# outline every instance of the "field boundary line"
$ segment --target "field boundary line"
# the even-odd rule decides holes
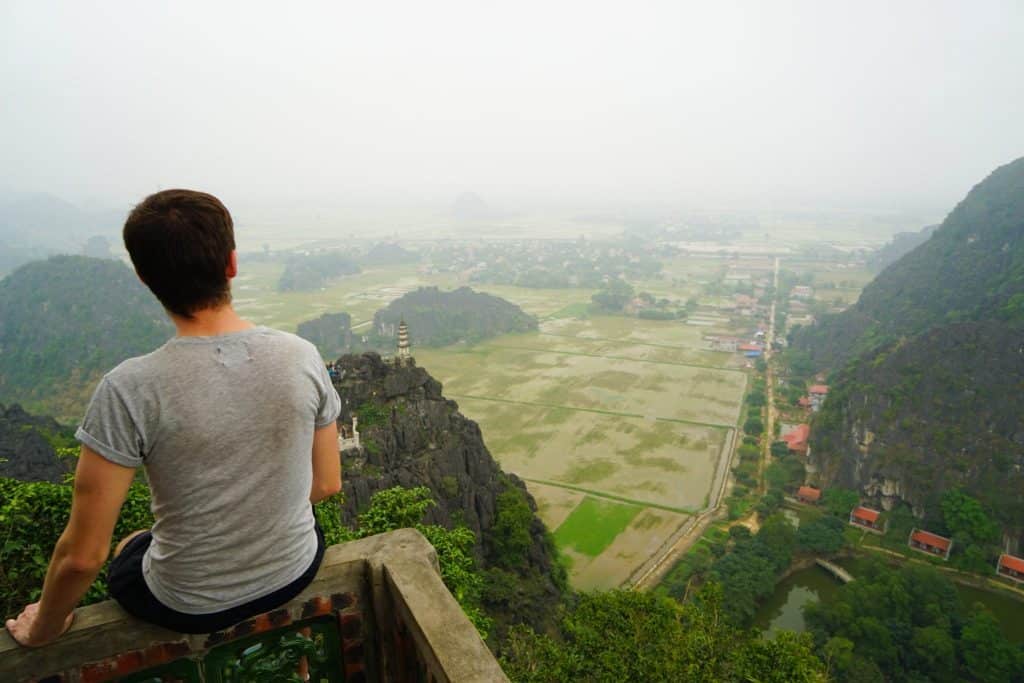
[[[600,498],[644,508],[653,508],[680,514],[691,516],[695,514],[696,510],[688,508],[670,506],[665,504],[642,501],[599,491],[575,485],[549,480],[518,476],[523,481],[566,489]]]
[[[447,394],[448,398],[489,401],[512,404],[559,409],[600,414],[617,417],[626,417],[647,419],[647,415],[588,408],[577,407],[541,402],[521,401],[517,400],[464,394]],[[671,418],[655,416],[656,421],[685,424],[727,430],[735,427],[731,424],[727,424],[703,422],[678,418]]]
[[[600,337],[593,337],[538,331],[538,336],[549,336],[563,338],[576,339],[586,341],[610,342],[618,344],[626,344],[640,346],[647,346],[655,348],[663,348],[677,350],[682,349],[686,349],[733,355],[733,352],[716,349],[712,349],[687,345],[675,345],[647,342]]]
[[[560,350],[526,346],[516,346],[500,344],[489,344],[485,342],[484,345],[489,348],[543,352],[588,357],[644,363],[659,364],[738,373],[745,374],[743,370],[732,368],[692,363],[635,358],[623,356],[615,356],[593,353]]]

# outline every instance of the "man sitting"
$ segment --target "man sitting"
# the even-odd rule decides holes
[[[135,617],[181,632],[202,633],[221,629],[287,602],[312,581],[322,559],[324,543],[310,504],[340,491],[341,481],[336,422],[341,404],[316,348],[296,336],[248,323],[231,308],[230,281],[238,271],[231,215],[219,200],[209,194],[171,189],[148,197],[130,213],[122,235],[138,275],[164,306],[178,334],[152,353],[122,362],[100,381],[76,436],[82,445],[76,472],[70,519],[54,550],[39,600],[6,625],[19,644],[38,647],[55,639],[70,627],[74,609],[108,558],[117,517],[139,465],[144,467],[152,494],[153,528],[123,538],[110,565],[108,585],[112,596]]]

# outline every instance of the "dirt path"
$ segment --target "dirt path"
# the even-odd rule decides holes
[[[766,365],[766,392],[766,417],[762,448],[762,456],[759,469],[759,482],[761,494],[767,493],[767,483],[764,476],[767,468],[771,463],[772,457],[770,449],[775,433],[776,409],[774,399],[774,372],[771,362],[773,354],[772,345],[775,339],[775,325],[777,300],[773,298],[770,310],[769,327],[766,339],[764,354]],[[778,256],[774,259],[773,278],[773,289],[777,293],[780,261]]]

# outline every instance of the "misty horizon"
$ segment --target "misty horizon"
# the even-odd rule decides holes
[[[166,187],[193,187],[213,192],[244,213],[299,206],[443,208],[467,191],[509,211],[647,205],[698,209],[904,212],[942,218],[979,178],[1024,153],[1024,91],[1008,87],[1022,76],[1024,11],[1013,3],[988,2],[969,6],[953,3],[867,4],[854,10],[805,2],[769,8],[738,3],[712,8],[654,2],[641,8],[575,3],[491,11],[468,3],[384,8],[251,9],[245,13],[184,3],[166,7],[7,4],[0,12],[5,58],[0,73],[9,106],[0,111],[0,129],[6,158],[0,188],[15,193],[46,192],[81,205],[120,209]]]

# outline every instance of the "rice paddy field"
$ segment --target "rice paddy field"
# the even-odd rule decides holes
[[[570,582],[582,589],[618,587],[665,543],[691,515],[704,507],[731,447],[731,431],[737,420],[747,381],[739,355],[710,350],[704,334],[747,332],[727,328],[728,319],[712,314],[695,322],[645,320],[620,316],[591,316],[587,311],[591,289],[544,290],[477,284],[472,287],[512,301],[542,321],[538,332],[501,336],[476,345],[458,345],[437,349],[413,348],[417,362],[444,384],[444,395],[457,401],[463,414],[480,424],[487,446],[503,468],[522,477],[538,503],[541,515],[570,564]],[[379,268],[336,280],[319,292],[283,293],[275,291],[283,266],[256,262],[245,269],[235,285],[235,302],[242,313],[257,322],[288,330],[324,312],[348,311],[356,328],[393,299],[420,286],[456,287],[462,284],[453,275],[425,275],[414,266]],[[721,259],[697,259],[687,271],[685,260],[672,261],[670,278],[637,285],[680,301],[698,292],[698,281],[721,270]]]
[[[416,361],[444,384],[445,395],[458,401],[462,413],[479,422],[489,449],[504,469],[522,477],[537,500],[542,517],[570,564],[571,583],[582,590],[620,586],[673,535],[689,516],[706,506],[719,466],[729,455],[731,429],[736,423],[747,380],[737,355],[710,350],[702,339],[707,330],[675,321],[650,321],[618,316],[577,318],[570,307],[558,309],[541,323],[539,332],[498,337],[477,345],[415,350]],[[507,298],[531,310],[508,292]]]

